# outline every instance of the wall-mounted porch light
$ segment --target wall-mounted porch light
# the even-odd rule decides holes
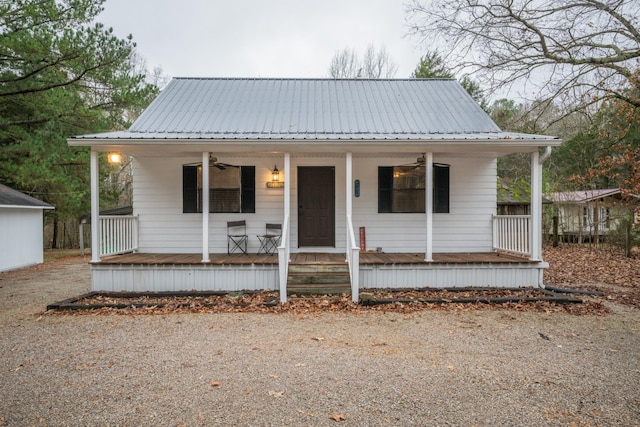
[[[116,164],[117,164],[121,163],[122,159],[122,157],[120,153],[118,152],[109,152],[107,158],[109,163]]]
[[[274,169],[271,173],[271,180],[266,183],[267,188],[283,188],[285,183],[280,181],[280,173],[277,167],[277,165],[274,165]]]

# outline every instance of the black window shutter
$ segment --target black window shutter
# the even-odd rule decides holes
[[[449,213],[450,209],[449,198],[450,200],[450,165],[434,164],[433,167],[434,187],[433,194],[433,213]]]
[[[197,166],[183,166],[183,213],[198,213],[198,170]]]
[[[255,166],[241,166],[241,213],[255,213]]]
[[[393,167],[378,167],[378,213],[388,213],[392,212],[392,197],[393,175]]]

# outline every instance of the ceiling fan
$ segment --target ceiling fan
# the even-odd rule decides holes
[[[209,166],[218,168],[220,170],[224,170],[230,167],[237,168],[241,167],[240,166],[221,162],[219,162],[216,156],[210,155],[209,158]],[[202,164],[201,162],[197,162],[195,163],[191,163],[184,165],[187,166],[201,166]]]
[[[401,165],[398,166],[402,167],[410,167],[414,168],[423,167],[426,165],[426,158],[423,154],[422,156],[418,157],[415,162]]]
[[[238,168],[239,166],[226,163],[218,162],[218,160],[216,156],[210,155],[209,162],[210,167],[213,166],[221,170],[225,170],[227,167],[231,167]]]

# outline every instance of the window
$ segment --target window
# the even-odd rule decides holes
[[[606,207],[601,207],[600,210],[600,219],[603,223],[604,221],[605,226],[607,229],[611,228],[610,213],[610,209]]]
[[[425,166],[413,166],[378,167],[378,213],[425,213]],[[433,171],[434,186],[433,191],[433,213],[449,213],[449,192],[450,166],[443,164],[433,164]]]
[[[209,213],[255,213],[255,166],[239,166],[222,169],[215,167],[209,167]],[[183,213],[202,213],[202,166],[183,166]]]
[[[586,227],[591,221],[591,216],[592,216],[589,208],[585,207],[583,207],[582,210],[582,219],[583,227]]]

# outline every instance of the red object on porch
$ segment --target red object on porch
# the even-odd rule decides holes
[[[359,227],[360,247],[360,251],[366,251],[366,238],[365,227]]]

